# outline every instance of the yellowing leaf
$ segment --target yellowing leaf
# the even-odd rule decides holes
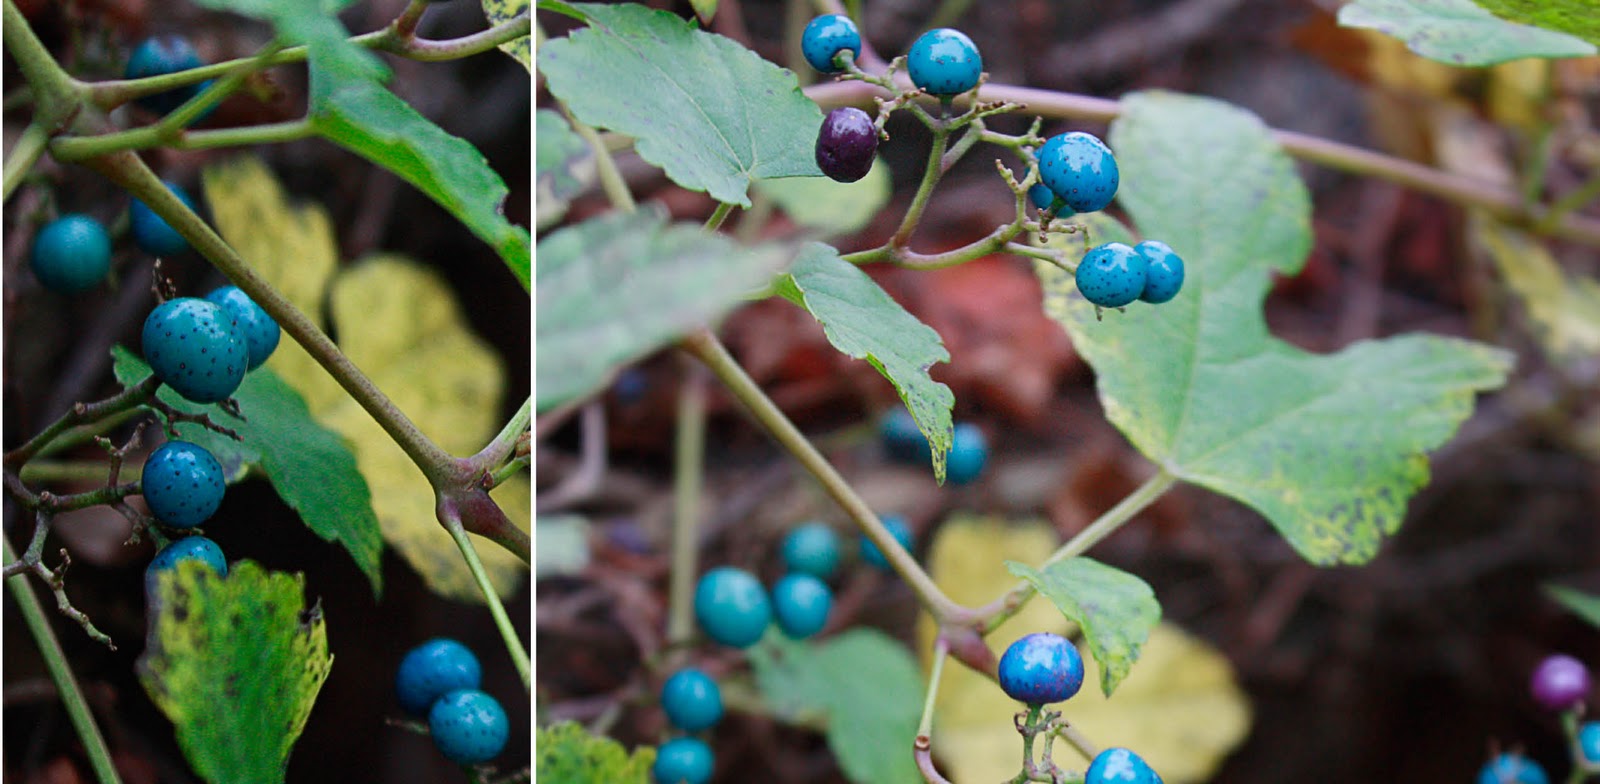
[[[1545,245],[1506,225],[1484,218],[1475,221],[1475,234],[1487,250],[1510,289],[1523,304],[1536,337],[1547,352],[1557,358],[1592,356],[1600,352],[1600,283],[1593,278],[1567,276]]]
[[[482,0],[482,7],[491,25],[497,25],[510,20],[517,16],[530,13],[530,0]],[[499,48],[525,66],[532,73],[531,37],[525,35],[512,41],[500,45]]]

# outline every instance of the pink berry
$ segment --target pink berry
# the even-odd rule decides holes
[[[1564,712],[1580,705],[1590,692],[1592,684],[1590,674],[1586,666],[1574,657],[1563,654],[1556,654],[1545,659],[1534,671],[1530,683],[1530,690],[1536,702],[1546,709],[1555,712]]]

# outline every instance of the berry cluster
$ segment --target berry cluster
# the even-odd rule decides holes
[[[206,565],[219,576],[228,576],[228,565],[221,548],[209,538],[194,534],[192,530],[211,517],[220,506],[226,489],[226,477],[222,466],[208,450],[196,444],[179,440],[169,440],[153,451],[144,464],[141,476],[141,492],[153,516],[163,525],[175,530],[180,535],[160,549],[147,567],[146,582],[153,586],[159,572],[174,570],[180,561],[194,560]]]
[[[200,67],[205,64],[189,40],[181,35],[163,35],[146,39],[135,47],[126,65],[124,79],[134,79],[161,76]],[[163,115],[168,114],[200,93],[211,84],[211,79],[200,83],[142,97],[136,100],[136,104],[153,113]]]
[[[1570,733],[1568,737],[1575,782],[1580,773],[1600,774],[1600,721],[1579,722],[1594,686],[1589,668],[1575,657],[1556,653],[1544,659],[1534,670],[1529,680],[1529,694],[1539,706],[1549,712],[1562,715],[1564,728]],[[1518,751],[1495,754],[1480,770],[1477,779],[1478,784],[1548,784],[1550,779],[1542,765]]]
[[[1076,282],[1079,290],[1087,300],[1100,307],[1122,307],[1138,299],[1154,304],[1164,303],[1174,298],[1182,287],[1185,273],[1183,260],[1166,244],[1158,241],[1146,240],[1131,247],[1122,243],[1112,242],[1095,247],[1084,256],[1076,271]]]
[[[757,576],[737,567],[723,566],[708,571],[697,584],[694,599],[695,617],[708,637],[717,643],[745,649],[759,641],[774,618],[785,635],[795,639],[803,639],[818,633],[825,624],[832,604],[832,592],[821,579],[808,571],[795,570],[775,583],[769,595]]]
[[[979,478],[987,464],[989,451],[988,440],[983,431],[974,423],[957,423],[953,429],[951,446],[946,458],[946,480],[956,485],[970,484]],[[897,407],[880,422],[880,435],[886,454],[896,462],[925,465],[931,460],[930,446],[908,411]]]
[[[426,717],[430,734],[437,749],[448,759],[460,765],[477,765],[491,760],[501,752],[509,739],[509,723],[505,711],[495,698],[481,690],[481,666],[474,653],[459,641],[436,637],[412,649],[402,660],[396,674],[395,688],[401,707],[412,716]]]
[[[204,298],[182,297],[162,302],[147,317],[142,330],[142,346],[145,359],[160,380],[186,399],[198,403],[214,403],[227,399],[238,389],[247,371],[261,365],[278,345],[280,332],[278,325],[262,308],[236,287],[226,286],[213,291]]]

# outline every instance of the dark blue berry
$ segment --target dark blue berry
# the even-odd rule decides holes
[[[804,28],[801,41],[802,55],[813,68],[824,74],[834,74],[845,70],[835,64],[835,57],[842,51],[848,50],[858,59],[861,49],[861,38],[856,24],[847,16],[839,14],[829,14],[816,17]]]
[[[1096,247],[1084,256],[1076,270],[1076,283],[1079,290],[1088,301],[1099,306],[1111,308],[1124,306],[1139,298],[1146,284],[1148,264],[1144,257],[1126,244],[1113,242]]]
[[[191,528],[209,519],[219,507],[226,491],[226,480],[222,466],[208,450],[192,443],[172,439],[153,451],[142,468],[141,491],[152,514],[164,524],[177,528]]]
[[[145,359],[160,380],[186,399],[198,403],[213,403],[226,399],[236,391],[248,369],[249,353],[246,338],[231,312],[216,304],[198,298],[184,297],[167,301],[154,309],[145,321],[142,332],[142,348]]]
[[[153,584],[157,574],[166,571],[172,571],[180,561],[194,560],[204,564],[217,574],[224,577],[228,575],[228,564],[220,547],[206,536],[192,535],[176,539],[159,550],[148,565],[146,573],[147,584]]]
[[[174,229],[140,200],[135,199],[130,208],[130,230],[136,246],[149,255],[160,257],[176,256],[189,248],[188,242]],[[187,192],[175,183],[164,181],[169,190],[193,212],[196,205]]]
[[[714,758],[710,747],[697,738],[679,737],[667,742],[658,748],[655,761],[652,767],[652,774],[655,784],[706,784],[711,778],[714,768]]]
[[[1100,139],[1088,133],[1074,132],[1050,137],[1038,151],[1037,156],[1042,182],[1067,204],[1070,209],[1078,213],[1098,211],[1111,204],[1121,179],[1114,155]]]
[[[908,523],[903,517],[896,515],[886,515],[881,518],[881,522],[897,542],[907,551],[911,551],[914,543],[913,535]],[[887,571],[891,568],[885,556],[879,547],[869,539],[864,536],[860,539],[859,554],[862,560],[879,569]]]
[[[1161,779],[1149,765],[1137,754],[1127,748],[1110,748],[1100,752],[1091,763],[1085,775],[1085,784],[1160,784]]]
[[[397,670],[395,684],[398,701],[405,711],[416,716],[426,716],[432,704],[446,693],[461,689],[477,689],[481,682],[481,665],[472,651],[456,640],[445,638],[433,638],[411,649],[402,660]]]
[[[249,355],[248,369],[254,369],[264,363],[276,349],[281,337],[280,327],[271,316],[243,291],[236,286],[229,285],[214,290],[205,296],[206,300],[226,308],[234,317],[239,327],[243,330]]]
[[[773,587],[772,600],[775,617],[780,628],[789,638],[804,639],[817,633],[825,626],[832,602],[832,593],[826,584],[813,575],[801,573],[791,573],[780,579]]]
[[[987,462],[988,452],[987,440],[982,430],[972,423],[961,423],[954,427],[951,447],[947,455],[946,476],[951,483],[958,485],[968,484],[978,478]]]
[[[853,182],[862,179],[871,170],[879,138],[871,117],[865,112],[854,107],[840,107],[829,112],[820,127],[815,150],[816,163],[825,175],[839,182]]]
[[[959,31],[948,28],[940,28],[923,33],[913,44],[907,55],[907,67],[913,84],[933,96],[953,96],[970,90],[977,86],[983,69],[982,59],[977,47],[969,37]]]
[[[164,75],[192,69],[205,65],[198,53],[185,37],[178,35],[163,35],[147,39],[139,44],[130,55],[124,74],[126,79],[136,79]],[[142,97],[136,100],[137,104],[157,114],[165,115],[195,96],[211,83],[208,81]]]
[[[903,408],[895,408],[880,422],[880,436],[886,452],[891,459],[899,462],[926,465],[931,461],[931,451],[927,440],[908,411]]]
[[[110,270],[111,240],[102,223],[84,214],[67,214],[43,226],[34,236],[30,258],[32,271],[41,284],[51,291],[64,294],[78,293],[92,288],[105,279]]]
[[[495,698],[477,689],[460,689],[446,693],[434,702],[428,713],[429,730],[437,749],[450,761],[463,765],[477,765],[491,760],[502,751],[509,737],[509,722],[505,711]]]
[[[811,522],[797,527],[786,536],[781,546],[781,554],[788,571],[810,574],[823,579],[830,577],[836,570],[839,560],[839,538],[832,528],[822,522]]]
[[[1477,779],[1477,784],[1549,784],[1548,777],[1543,768],[1536,762],[1519,754],[1511,753],[1504,753],[1494,757],[1481,769]]]
[[[1147,261],[1146,280],[1139,299],[1154,304],[1160,304],[1170,301],[1180,292],[1185,279],[1185,266],[1183,260],[1165,243],[1148,239],[1133,247]]]
[[[686,668],[674,673],[662,686],[660,698],[663,709],[672,724],[683,730],[692,732],[711,727],[719,721],[724,711],[720,690],[716,681],[698,669]]]
[[[998,665],[999,682],[1003,691],[1014,699],[1029,705],[1046,705],[1067,700],[1080,690],[1085,674],[1083,660],[1072,642],[1059,635],[1048,633],[1035,633],[1024,636],[1012,643],[1003,654]]]
[[[771,607],[766,590],[755,576],[741,569],[723,566],[713,569],[702,576],[695,590],[694,608],[697,621],[710,639],[724,645],[741,648],[749,647],[761,638],[771,620]]]

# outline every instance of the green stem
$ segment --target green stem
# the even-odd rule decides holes
[[[63,137],[55,139],[50,146],[52,156],[61,161],[79,161],[121,151],[163,147],[186,150],[283,143],[317,136],[317,130],[308,118],[298,120],[240,127],[199,131],[178,130],[174,135],[164,132],[161,126],[155,125],[87,137]]]
[[[1041,571],[1054,564],[1082,554],[1114,532],[1155,501],[1176,483],[1176,477],[1162,469],[1071,539],[1037,567]],[[1019,582],[1007,594],[977,611],[976,616],[982,620],[978,633],[987,635],[1021,610],[1037,591],[1029,582]]]
[[[1034,760],[1034,743],[1038,733],[1037,728],[1041,714],[1045,708],[1041,705],[1030,705],[1025,720],[1025,726],[1027,730],[1023,732],[1024,771],[1032,769]]]
[[[919,723],[918,732],[919,736],[931,737],[932,724],[937,700],[937,695],[941,684],[943,667],[948,657],[949,649],[948,644],[941,638],[935,643],[923,709]]]
[[[749,376],[714,335],[703,331],[691,335],[682,341],[682,347],[706,365],[711,371],[797,461],[821,483],[824,489],[856,523],[867,537],[880,548],[890,565],[907,583],[936,621],[942,622],[946,619],[969,611],[949,599],[883,525],[874,511]]]
[[[40,650],[50,676],[66,708],[69,718],[81,740],[95,774],[102,784],[114,784],[120,780],[105,741],[98,728],[88,705],[67,663],[65,655],[41,604],[25,574],[17,574],[5,580],[24,617],[26,623]],[[9,540],[1,537],[4,541],[4,559],[8,564],[15,559]]]
[[[25,178],[46,148],[49,140],[49,134],[43,126],[33,122],[25,129],[8,156],[5,158],[3,172],[3,195],[0,200],[8,199]]]
[[[733,209],[735,205],[727,202],[719,202],[712,215],[708,217],[704,227],[706,231],[713,232],[719,229]]]
[[[108,470],[107,465],[101,462],[85,461],[68,461],[60,462],[35,460],[23,466],[20,472],[20,477],[24,482],[33,483],[69,481],[104,481]],[[124,466],[129,470],[138,470],[139,466]]]
[[[35,102],[35,116],[33,121],[52,132],[66,126],[81,107],[86,87],[67,74],[49,53],[12,0],[5,0],[0,33],[3,37],[5,51],[15,60],[20,71],[32,90]]]
[[[691,365],[683,383],[678,402],[674,463],[674,514],[672,532],[667,645],[687,644],[693,633],[693,594],[698,571],[698,548],[701,492],[703,484],[707,386],[704,372],[697,366]]]
[[[531,667],[528,654],[508,616],[480,558],[461,521],[459,512],[449,501],[440,505],[440,520],[455,542],[483,596],[510,655],[526,688],[531,688]]]
[[[563,104],[559,104],[559,108],[577,134],[588,143],[594,155],[598,174],[602,187],[611,203],[618,209],[625,212],[633,212],[637,207],[626,182],[618,170],[606,144],[592,127],[582,122]]]
[[[19,468],[34,456],[44,451],[56,439],[74,428],[87,423],[95,423],[121,413],[132,411],[152,399],[161,382],[154,375],[139,383],[126,388],[109,398],[89,404],[78,403],[33,438],[4,456],[5,466],[14,470]]]
[[[1532,228],[1535,234],[1551,234],[1564,218],[1585,206],[1600,195],[1600,173],[1591,178],[1581,186],[1563,195],[1551,206],[1547,214]]]
[[[532,419],[532,399],[530,395],[521,406],[483,450],[469,459],[472,463],[471,470],[475,473],[497,470],[507,464],[507,460],[516,450],[517,444],[529,430]]]
[[[942,160],[948,141],[948,130],[941,124],[935,124],[933,128],[933,138],[922,180],[906,213],[899,227],[887,244],[891,248],[905,248],[926,207],[932,192],[942,174]]]

